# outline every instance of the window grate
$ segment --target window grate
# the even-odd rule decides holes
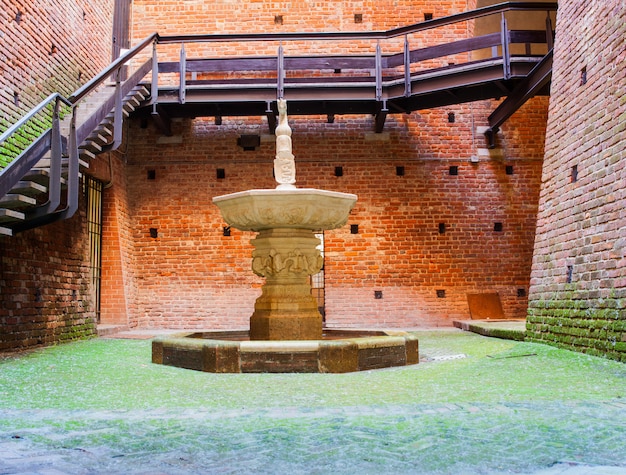
[[[97,323],[100,323],[102,257],[101,253],[102,245],[102,197],[103,183],[90,177],[86,177],[85,188],[86,186],[87,214],[87,219],[89,242],[89,249],[90,257],[89,262],[92,287],[92,299]]]

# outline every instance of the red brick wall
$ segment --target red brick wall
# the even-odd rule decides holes
[[[499,291],[507,317],[524,317],[527,298],[517,296],[518,289],[527,289],[541,164],[538,154],[470,163],[469,159],[484,142],[481,136],[472,145],[471,123],[484,124],[485,116],[471,117],[470,107],[460,107],[459,121],[444,125],[445,110],[389,118],[384,135],[371,133],[372,117],[343,117],[328,125],[323,118],[291,118],[298,185],[354,193],[360,197],[348,224],[359,224],[359,234],[350,234],[349,227],[326,233],[326,295],[328,325],[402,326],[449,325],[453,318],[468,318],[467,293]],[[222,235],[223,222],[211,197],[251,188],[271,188],[276,185],[271,175],[275,143],[262,119],[225,119],[220,127],[211,120],[182,120],[174,122],[174,137],[160,137],[155,127],[141,128],[139,120],[130,123],[127,161],[128,217],[135,263],[136,310],[129,313],[129,320],[143,326],[196,327],[246,327],[262,281],[250,271],[251,240],[255,233],[232,230],[230,238]],[[262,146],[255,151],[243,152],[236,140],[242,132],[263,134]],[[514,131],[529,143],[544,139],[540,129],[528,132]],[[225,168],[226,179],[216,179],[216,168]],[[495,221],[503,223],[503,232],[493,232]],[[396,166],[405,166],[405,176],[396,176]],[[424,134],[422,124],[431,126],[433,137]],[[343,177],[334,176],[335,166],[343,166]],[[448,167],[457,166],[460,174],[451,177]],[[374,300],[374,290],[383,290],[382,300]],[[438,223],[446,223],[446,234],[439,234]],[[446,290],[445,298],[437,298],[436,290]],[[433,123],[441,123],[437,140]],[[513,175],[506,175],[506,165],[513,166]],[[150,237],[150,228],[157,229],[158,237]],[[148,170],[154,170],[155,180],[148,179]]]
[[[129,227],[129,216],[130,208],[128,198],[128,186],[123,164],[123,156],[119,153],[107,154],[110,166],[107,174],[103,172],[101,179],[104,183],[102,219],[103,223],[102,250],[102,263],[101,286],[103,298],[101,302],[100,317],[102,322],[119,326],[137,326],[136,318],[128,319],[136,314],[133,310],[135,291],[133,276],[135,268],[134,262],[133,243]],[[104,160],[97,161],[102,164]]]
[[[81,197],[79,210],[72,219],[21,233],[12,237],[0,236],[0,351],[20,349],[88,336],[95,333],[95,318],[91,295],[92,290],[89,269],[89,258],[88,239],[85,224],[85,199]]]
[[[237,2],[218,0],[210,2],[180,2],[176,0],[134,0],[133,5],[133,16],[134,22],[133,35],[136,39],[143,38],[156,31],[164,35],[212,33],[239,33],[243,31],[253,33],[324,31],[361,31],[384,30],[424,21],[424,13],[432,13],[436,18],[473,9],[476,4],[475,0],[447,0],[434,3],[427,0],[382,0],[375,2],[366,2],[351,0],[343,0],[339,2],[323,2],[311,0],[284,1],[276,2],[265,0],[249,0]],[[355,23],[355,14],[362,14],[362,22]],[[283,16],[282,24],[275,23],[275,16]]]
[[[588,2],[581,0],[562,0],[559,7],[552,90],[536,239],[532,271],[528,328],[532,339],[594,354],[602,354],[626,362],[626,176],[626,104],[623,97],[626,85],[626,7],[623,1]],[[572,167],[577,167],[577,181],[572,179]],[[584,85],[581,76],[586,67],[587,80]]]
[[[327,124],[325,117],[291,118],[299,185],[357,193],[360,199],[349,222],[360,225],[361,233],[352,236],[347,228],[327,233],[326,296],[328,324],[342,325],[399,326],[448,325],[454,317],[468,317],[466,293],[499,291],[507,317],[524,317],[527,298],[517,296],[518,289],[527,289],[544,137],[546,101],[538,98],[511,119],[499,135],[499,149],[490,155],[476,126],[486,126],[486,117],[497,105],[494,100],[388,117],[384,134],[374,135],[371,116],[338,116],[334,124]],[[153,125],[143,129],[137,120],[129,123],[126,165],[116,161],[113,185],[106,191],[103,293],[102,321],[109,323],[125,323],[129,325],[183,327],[246,327],[262,281],[249,270],[252,234],[233,229],[229,237],[221,235],[224,224],[211,197],[250,188],[274,188],[271,163],[275,150],[264,119],[225,119],[222,126],[215,126],[211,120],[175,121],[173,138],[160,137]],[[367,4],[360,2],[249,2],[244,6],[227,2],[191,3],[134,1],[133,7],[135,41],[157,30],[162,35],[207,33],[383,30],[423,20],[425,12],[439,17],[473,8],[465,0],[439,3],[414,1]],[[471,24],[413,36],[411,46],[441,43],[471,34]],[[238,136],[245,133],[264,134],[261,149],[245,153],[235,144]],[[218,46],[188,47],[188,56],[211,54]],[[372,45],[354,42],[336,48],[371,49]],[[335,166],[344,166],[345,177],[334,177]],[[216,168],[226,169],[226,179],[216,179]],[[405,177],[396,177],[395,166],[405,166]],[[493,233],[495,221],[503,222],[504,231]],[[448,175],[451,164],[459,167],[459,176]],[[382,300],[373,300],[373,290],[383,290]],[[438,223],[446,222],[447,233],[439,235]],[[456,122],[448,124],[448,112],[455,112]],[[283,15],[283,24],[274,23],[275,15]],[[355,23],[354,14],[362,14],[363,23]],[[437,298],[436,290],[446,290],[445,298]],[[288,53],[303,45],[287,44]],[[506,165],[514,166],[512,176],[505,173]],[[147,179],[148,170],[155,171],[155,180]],[[481,158],[478,164],[469,163],[472,156]],[[156,229],[157,237],[150,237],[150,228]]]

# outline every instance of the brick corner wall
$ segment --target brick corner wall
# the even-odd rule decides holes
[[[527,327],[529,339],[626,362],[626,101],[626,5],[620,0],[588,2],[580,0],[562,0],[559,4],[557,33],[545,156],[532,270]]]
[[[79,211],[71,219],[20,233],[10,237],[0,236],[0,351],[21,349],[92,336],[96,331],[96,321],[89,267],[88,239],[84,199],[81,199]],[[0,54],[4,66],[0,81],[0,132],[7,128],[52,92],[58,92],[66,96],[84,84],[110,62],[112,42],[113,2],[86,2],[74,0],[28,0],[22,1],[0,0]]]

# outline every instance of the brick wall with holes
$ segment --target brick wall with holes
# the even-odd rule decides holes
[[[28,0],[17,2],[10,0],[0,0],[0,35],[3,70],[0,80],[0,108],[2,112],[0,131],[4,130],[52,92],[58,92],[67,96],[96,74],[110,62],[113,2],[84,2],[60,0],[48,0],[44,1]]]
[[[360,226],[357,234],[351,234],[350,226],[326,234],[326,304],[328,325],[412,326],[449,325],[453,318],[468,317],[467,293],[499,292],[506,317],[524,317],[544,134],[547,99],[537,97],[503,125],[495,150],[487,150],[480,128],[498,101],[488,101],[389,116],[383,134],[373,134],[372,116],[338,116],[332,124],[323,117],[291,118],[299,186],[354,192],[360,197],[349,224]],[[151,122],[130,121],[126,163],[116,162],[113,185],[106,190],[104,260],[102,322],[147,326],[230,328],[246,326],[263,281],[250,271],[251,239],[255,234],[227,229],[211,197],[250,188],[274,188],[271,172],[275,146],[264,119],[225,118],[219,127],[211,120],[176,120],[173,137],[162,137]],[[248,2],[245,7],[228,2],[192,3],[133,1],[135,42],[156,31],[163,35],[211,33],[385,30],[424,20],[429,13],[435,18],[473,8],[463,0],[437,3],[415,1],[368,4],[346,1],[326,5],[319,2]],[[185,45],[188,58],[227,52],[240,54],[276,54],[276,45],[264,52],[256,45],[217,44]],[[412,36],[411,47],[436,44],[467,37],[474,26],[465,24]],[[336,51],[373,53],[376,44],[354,41],[335,44]],[[246,153],[236,144],[241,133],[261,135],[261,148]],[[316,52],[308,46],[286,42],[285,55]],[[159,58],[178,58],[178,47],[159,46]],[[397,40],[383,45],[383,50],[398,47]],[[335,176],[336,167],[342,167],[343,177]]]
[[[85,199],[81,196],[79,209],[72,219],[17,234],[11,237],[0,236],[0,351],[21,349],[91,336],[96,330],[89,262],[88,237],[85,224]]]
[[[326,288],[329,325],[401,326],[444,325],[456,316],[468,316],[466,292],[499,291],[506,316],[522,316],[525,298],[545,123],[545,99],[536,99],[502,127],[497,150],[488,152],[478,128],[497,104],[494,100],[389,117],[383,134],[372,135],[372,116],[338,117],[332,125],[323,116],[293,121],[299,185],[356,192],[361,197],[349,224],[359,224],[359,234],[350,234],[350,227],[328,233],[327,246],[329,253]],[[102,155],[92,163],[90,172],[112,185],[105,188],[102,303],[102,322],[128,326],[211,327],[245,327],[262,282],[250,272],[251,234],[232,229],[228,237],[211,196],[254,187],[274,187],[270,169],[275,147],[263,120],[225,119],[222,127],[203,120],[174,122],[174,137],[162,138],[151,124],[130,121],[128,155]],[[25,347],[93,333],[93,316],[86,277],[84,211],[74,219],[0,241],[3,348]],[[2,0],[3,58],[9,67],[1,79],[0,98],[3,113],[9,123],[53,89],[68,94],[110,61],[112,2],[95,6],[56,1],[15,4]],[[428,12],[435,18],[473,8],[472,1],[427,2],[405,1],[367,3],[281,2],[185,2],[133,1],[134,42],[155,31],[167,34],[226,32],[353,31],[383,30],[423,20]],[[467,36],[471,24],[456,29],[414,37],[412,46],[424,46]],[[259,151],[243,152],[235,143],[240,133],[258,133],[264,138]],[[372,43],[337,45],[338,50],[373,52]],[[388,190],[395,190],[394,206],[390,208]],[[335,167],[344,167],[344,176],[335,177]],[[225,178],[216,178],[217,168],[225,171]],[[397,176],[395,167],[404,167],[404,176]],[[450,175],[450,166],[458,166],[458,174]],[[478,156],[479,164],[469,164],[472,156]],[[502,223],[502,231],[494,231],[495,222]],[[39,282],[50,282],[38,291]]]
[[[290,1],[248,0],[237,2],[222,0],[210,2],[179,2],[175,0],[133,0],[133,36],[139,40],[156,31],[164,35],[227,33],[265,33],[323,31],[369,31],[386,30],[424,21],[426,14],[436,18],[473,9],[476,5],[476,0],[450,0],[433,3],[427,0],[384,0],[376,2],[364,2],[356,0],[343,0],[339,2],[322,2],[311,0]]]
[[[209,2],[179,2],[175,0],[141,0],[133,2],[133,39],[137,42],[155,32],[161,35],[179,35],[255,33],[332,32],[360,32],[383,31],[423,21],[427,18],[437,18],[474,9],[476,0],[450,0],[433,3],[427,0],[412,0],[365,2],[350,0],[331,2],[322,2],[310,0],[276,2],[265,0],[250,0],[235,2],[224,0]],[[224,55],[254,56],[263,54],[276,55],[279,44],[254,42],[238,43],[225,42],[199,43],[188,42],[185,46],[188,58],[213,57]],[[467,22],[442,29],[412,35],[411,42],[413,48],[442,43],[467,35],[473,26]],[[376,41],[351,39],[347,41],[338,40],[333,43],[333,54],[350,53],[374,54]],[[293,41],[283,41],[285,55],[312,54],[321,46],[318,42],[301,43]],[[158,45],[159,57],[176,61],[179,56],[179,45]],[[393,47],[393,52],[401,51],[403,38],[381,41],[382,52],[387,55]]]
[[[624,95],[626,87],[626,8],[623,1],[615,0],[588,3],[581,0],[559,1],[559,31],[555,45],[555,57],[542,189],[539,205],[538,223],[532,270],[528,324],[529,338],[563,347],[626,361],[626,106]]]
[[[371,116],[343,117],[330,124],[325,117],[291,117],[298,186],[357,193],[359,200],[346,227],[326,233],[326,319],[329,326],[388,326],[403,327],[449,325],[454,318],[469,318],[467,294],[499,292],[505,316],[524,318],[541,168],[540,146],[530,146],[533,155],[481,159],[475,164],[468,160],[484,143],[482,138],[472,143],[471,123],[484,123],[486,106],[474,105],[484,113],[447,123],[445,111],[428,112],[439,121],[439,139],[424,135],[422,113],[389,118],[383,134],[373,134]],[[136,119],[129,123],[127,156],[108,193],[123,193],[125,205],[109,203],[110,217],[105,216],[105,259],[126,260],[124,265],[110,268],[103,284],[102,322],[117,319],[114,306],[126,302],[130,325],[171,327],[246,328],[263,281],[250,271],[251,239],[254,233],[228,229],[211,199],[215,196],[247,189],[275,187],[271,166],[276,144],[263,119],[225,119],[217,126],[212,119],[174,120],[172,137],[161,136],[154,124]],[[262,143],[254,151],[245,151],[236,144],[240,134],[259,134]],[[527,142],[544,141],[540,127],[528,133],[517,129],[514,137]],[[541,100],[537,112],[527,111],[528,117],[544,114]],[[116,303],[108,302],[108,295],[115,295]],[[116,231],[123,223],[126,234]],[[128,282],[120,277],[127,271]]]

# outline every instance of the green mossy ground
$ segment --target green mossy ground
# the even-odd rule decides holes
[[[0,438],[72,458],[79,451],[85,455],[79,462],[81,469],[114,473],[143,473],[147,470],[175,473],[492,473],[531,472],[561,461],[626,466],[626,366],[620,363],[539,344],[488,338],[470,333],[449,331],[419,332],[421,357],[438,360],[409,367],[345,374],[210,374],[151,364],[150,341],[94,339],[0,358]]]

